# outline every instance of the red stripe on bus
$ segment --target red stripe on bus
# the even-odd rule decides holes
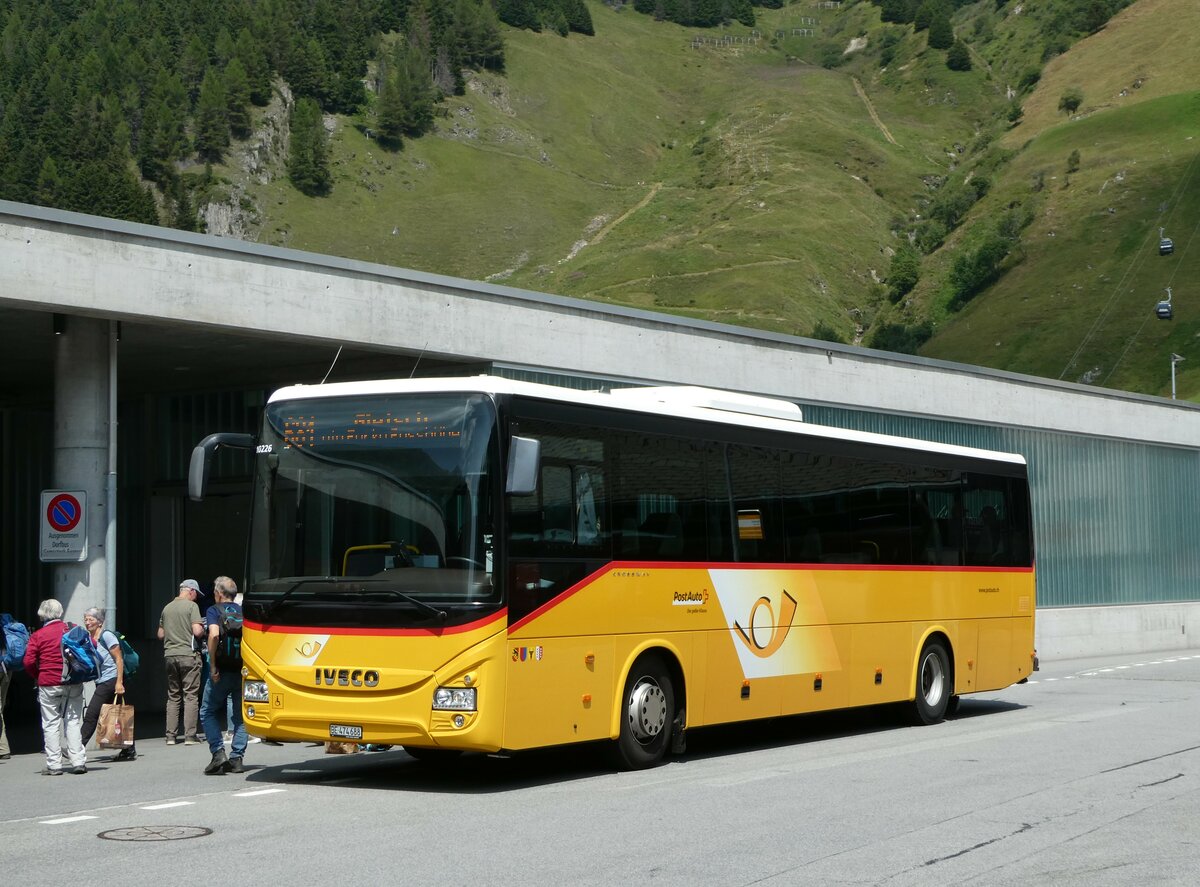
[[[291,634],[299,633],[353,636],[442,636],[463,633],[483,628],[491,623],[507,619],[507,609],[502,609],[494,613],[475,621],[462,625],[439,628],[363,628],[272,625],[245,620],[245,627],[265,633],[277,632]]]

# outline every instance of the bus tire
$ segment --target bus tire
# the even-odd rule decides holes
[[[930,640],[924,646],[918,661],[912,717],[914,723],[918,725],[928,725],[936,723],[944,719],[952,694],[952,685],[949,656],[941,640]]]
[[[404,746],[404,751],[413,758],[423,763],[432,764],[444,764],[462,755],[462,750],[440,748],[412,747]]]
[[[671,746],[675,717],[675,694],[669,672],[659,656],[651,654],[639,658],[629,672],[621,699],[620,732],[613,749],[615,762],[620,769],[642,769],[654,766],[661,762]]]

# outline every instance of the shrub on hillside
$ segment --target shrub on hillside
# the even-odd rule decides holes
[[[916,354],[921,345],[930,339],[933,331],[931,322],[909,325],[901,324],[887,324],[875,331],[869,340],[868,347],[896,353]]]
[[[809,337],[821,341],[832,342],[842,344],[847,344],[845,339],[838,331],[828,324],[823,321],[819,321],[814,327]]]
[[[968,71],[972,69],[972,64],[968,48],[964,42],[956,40],[948,50],[946,64],[950,70],[959,71]]]
[[[888,299],[893,304],[897,303],[914,288],[920,277],[920,257],[916,251],[906,245],[896,251],[892,258],[891,265],[886,280],[888,287]]]
[[[1081,91],[1077,88],[1071,88],[1061,95],[1058,105],[1058,110],[1065,112],[1069,115],[1075,113],[1081,105],[1084,97]]]

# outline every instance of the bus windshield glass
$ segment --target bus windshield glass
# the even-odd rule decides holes
[[[466,623],[500,607],[500,588],[493,581],[493,486],[497,477],[496,408],[487,396],[463,394],[383,394],[282,401],[268,404],[256,459],[246,617],[269,624],[329,627],[435,627]]]

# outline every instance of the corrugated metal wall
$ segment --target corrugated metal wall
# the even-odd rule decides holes
[[[1025,429],[990,427],[922,418],[888,415],[802,403],[806,422],[890,434],[1023,454],[1029,464],[1038,564],[1038,606],[1050,607],[1200,600],[1200,451]]]

